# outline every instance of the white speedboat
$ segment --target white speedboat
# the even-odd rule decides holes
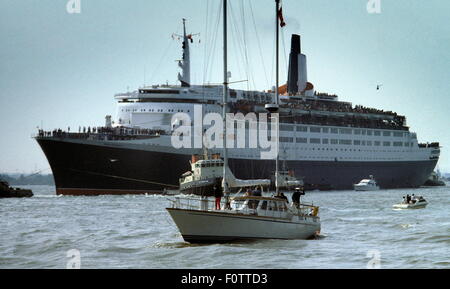
[[[402,203],[393,205],[393,208],[396,209],[416,209],[425,208],[428,204],[428,203],[421,195],[419,198],[413,199],[408,202],[407,203],[406,198]]]
[[[219,211],[214,209],[214,202],[205,198],[199,199],[176,198],[172,207],[167,209],[178,228],[184,240],[193,243],[201,243],[222,242],[253,239],[307,239],[313,237],[320,232],[321,226],[320,219],[318,215],[319,207],[302,203],[298,208],[294,206],[289,206],[285,199],[271,197],[243,196],[231,199],[231,203],[226,202]]]
[[[369,178],[370,179],[365,179],[361,180],[358,184],[354,184],[354,189],[357,191],[372,191],[379,190],[380,188],[377,184],[373,176],[371,174]]]

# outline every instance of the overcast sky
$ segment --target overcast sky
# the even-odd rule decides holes
[[[220,5],[219,0],[163,0],[81,0],[81,13],[68,13],[66,7],[69,0],[1,0],[0,5],[0,172],[33,172],[50,167],[37,143],[31,137],[42,124],[48,130],[59,128],[77,130],[79,126],[103,125],[105,114],[115,114],[113,94],[134,89],[144,84],[176,83],[178,68],[175,61],[181,57],[180,42],[171,37],[172,33],[182,34],[181,18],[187,18],[189,32],[200,34],[192,45],[192,77],[195,84],[221,82],[221,30],[217,17]],[[291,33],[302,34],[302,49],[308,58],[308,77],[318,91],[338,94],[341,100],[372,107],[394,111],[407,116],[407,123],[423,143],[439,141],[443,147],[439,166],[442,171],[450,172],[450,0],[381,0],[381,14],[367,12],[367,0],[283,0],[283,10],[287,25],[283,30],[281,61],[281,80],[286,81],[285,57],[288,53]],[[234,88],[267,89],[274,85],[273,63],[274,55],[273,0],[230,0],[230,69],[233,81],[249,79]],[[377,92],[376,84],[383,84],[382,89]]]

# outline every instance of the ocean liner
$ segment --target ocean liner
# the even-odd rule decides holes
[[[190,79],[190,64],[189,43],[192,39],[184,27],[182,38],[183,57],[178,63],[183,72],[178,75],[180,85],[162,85],[144,86],[134,91],[115,95],[117,103],[117,113],[114,120],[107,115],[105,126],[79,129],[78,133],[60,130],[48,131],[40,130],[36,138],[48,160],[54,175],[57,194],[68,195],[131,194],[162,193],[169,189],[178,189],[180,176],[190,169],[191,155],[202,155],[202,148],[177,148],[172,145],[172,134],[181,122],[173,118],[176,113],[187,113],[192,119],[198,108],[203,113],[221,113],[223,85],[192,85]],[[364,107],[339,100],[337,95],[317,92],[307,77],[306,56],[301,52],[300,35],[292,35],[287,83],[279,88],[280,98],[279,160],[285,170],[289,170],[304,181],[306,187],[312,189],[352,189],[353,184],[370,175],[375,176],[381,188],[417,187],[423,184],[436,166],[440,153],[439,143],[419,144],[416,133],[410,131],[405,117],[394,112]],[[240,179],[271,178],[275,170],[274,160],[261,159],[261,148],[228,148],[229,167],[235,176]],[[265,104],[274,102],[275,91],[252,91],[229,89],[228,111],[232,113],[265,113]],[[211,153],[220,153],[221,149],[211,149]],[[246,133],[246,143],[250,135]],[[249,132],[247,124],[244,131]]]

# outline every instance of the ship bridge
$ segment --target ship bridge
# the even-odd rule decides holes
[[[220,86],[193,86],[189,87],[175,86],[163,86],[155,85],[155,86],[139,88],[137,91],[125,93],[120,93],[115,95],[115,99],[120,103],[133,102],[176,102],[187,103],[185,102],[194,103],[205,103],[220,100]]]

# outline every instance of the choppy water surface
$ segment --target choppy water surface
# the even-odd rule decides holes
[[[28,199],[0,199],[0,268],[65,268],[69,259],[66,255],[69,249],[79,249],[82,268],[364,268],[379,255],[381,268],[450,268],[450,187],[426,188],[410,190],[386,190],[375,192],[332,191],[332,192],[308,192],[305,200],[321,206],[322,236],[315,240],[266,240],[230,244],[192,245],[185,243],[165,209],[170,203],[166,196],[135,196],[57,197],[53,186],[29,186],[36,196]],[[406,193],[424,196],[429,202],[428,208],[415,210],[393,210],[392,205],[400,201]]]

